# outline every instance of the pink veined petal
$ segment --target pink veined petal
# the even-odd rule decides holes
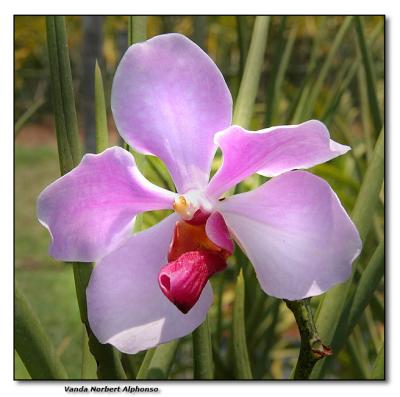
[[[244,129],[238,126],[233,126],[216,134],[215,141],[221,149],[223,154],[223,164],[211,180],[206,191],[209,197],[218,197],[235,185],[249,176],[255,173],[270,177],[275,176],[294,169],[306,169],[334,158],[347,152],[350,148],[331,140],[329,133],[324,124],[316,120],[311,120],[298,125],[279,126],[253,132]]]
[[[302,171],[292,171],[272,179],[253,191],[233,196],[219,203],[218,207],[228,226],[254,266],[261,286],[265,292],[276,297],[292,300],[301,299],[323,293],[335,284],[345,281],[351,273],[351,264],[360,253],[362,244],[357,230],[340,203],[336,195],[325,181],[315,175]]]
[[[207,236],[213,243],[227,251],[232,254],[234,249],[234,245],[223,217],[219,212],[213,212],[208,218],[206,222],[206,232]]]
[[[163,160],[172,176],[178,192],[183,193],[191,189],[202,188],[207,184],[212,160],[216,149],[213,139],[215,133],[229,126],[231,122],[232,98],[222,75],[209,56],[190,40],[179,34],[172,33],[155,37],[145,42],[133,45],[127,51],[120,62],[113,81],[111,104],[115,121],[120,134],[131,146],[140,152],[157,156]]]
[[[39,220],[50,232],[52,239],[52,243],[50,247],[50,255],[57,259],[67,261],[82,261],[87,262],[97,260],[112,249],[131,234],[135,215],[143,211],[173,208],[172,204],[176,195],[154,185],[144,178],[136,166],[133,156],[124,149],[117,147],[112,147],[99,154],[86,154],[77,167],[51,184],[40,194],[37,204],[37,211]]]
[[[134,235],[98,263],[93,272],[87,290],[88,316],[91,328],[101,343],[110,343],[123,352],[132,354],[189,334],[204,321],[207,312],[212,302],[213,296],[211,287],[209,283],[205,287],[198,301],[187,314],[183,314],[162,292],[158,283],[158,277],[161,267],[167,263],[167,253],[175,224],[178,218],[176,214],[172,214],[157,225],[143,232]]]

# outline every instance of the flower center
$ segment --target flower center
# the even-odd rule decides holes
[[[204,223],[208,216],[211,212],[213,208],[213,203],[208,200],[201,191],[197,190],[190,190],[184,194],[177,197],[173,203],[173,207],[176,213],[180,215],[183,220],[188,221],[192,221],[196,224]]]
[[[168,253],[168,263],[161,268],[158,279],[160,288],[164,295],[183,313],[187,313],[197,302],[209,278],[214,274],[225,269],[227,265],[226,260],[232,253],[220,247],[210,240],[206,233],[206,220],[210,214],[208,214],[204,221],[200,221],[201,216],[194,216],[189,222],[183,219],[176,222],[174,232]],[[179,211],[179,205],[186,206],[186,202],[176,200]],[[202,211],[200,208],[196,211]]]

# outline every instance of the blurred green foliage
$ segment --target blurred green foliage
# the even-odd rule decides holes
[[[367,78],[354,25],[350,24],[331,59],[327,64],[335,40],[346,19],[342,16],[272,16],[270,24],[267,46],[251,128],[255,129],[301,121],[311,118],[319,119],[327,124],[333,139],[351,146],[353,150],[347,155],[316,167],[312,171],[327,180],[340,198],[347,211],[352,211],[378,132],[374,126]],[[71,378],[80,378],[81,342],[82,334],[75,294],[72,269],[53,260],[47,253],[49,239],[47,231],[36,220],[35,202],[40,191],[59,175],[54,128],[50,118],[52,111],[49,89],[49,76],[44,16],[16,16],[15,21],[15,117],[16,121],[40,99],[45,103],[34,111],[16,137],[15,154],[15,257],[16,279],[39,316]],[[217,378],[233,378],[232,347],[230,343],[234,286],[239,263],[244,264],[246,289],[246,334],[254,378],[277,379],[288,377],[298,355],[299,340],[296,327],[291,314],[279,300],[266,296],[259,287],[252,266],[246,266],[247,260],[237,247],[229,269],[213,278],[215,301],[210,313],[210,325],[213,336],[214,357]],[[149,16],[148,21],[148,37],[167,32],[181,32],[199,43],[215,61],[225,77],[234,99],[238,91],[255,16],[214,16],[202,17],[180,16]],[[383,303],[385,286],[382,281],[351,337],[329,368],[326,377],[345,379],[365,378],[372,368],[383,339],[384,323]],[[108,108],[113,74],[119,60],[127,46],[127,16],[104,17],[103,74]],[[378,106],[382,115],[384,107],[384,16],[362,17],[366,39],[372,60]],[[71,16],[66,18],[75,92],[79,92],[82,76],[82,25],[80,16]],[[373,218],[373,229],[369,234],[361,256],[361,267],[365,267],[384,235],[384,196],[382,187],[379,204],[374,214],[364,214]],[[181,341],[171,374],[171,378],[190,378],[192,374],[191,341],[188,336]],[[150,180],[158,184],[171,186],[171,181],[161,161],[151,157],[143,171]],[[145,228],[157,222],[166,212],[145,213],[143,220]],[[239,191],[252,189],[264,179],[254,175],[239,186]],[[15,377],[21,380],[29,376],[17,356]],[[112,144],[119,144],[109,110],[109,124]],[[325,64],[327,72],[315,97],[315,103],[311,102]],[[219,152],[213,166],[213,173],[218,168],[221,158]],[[321,297],[312,299],[314,310],[318,307]],[[80,97],[76,95],[78,110]]]

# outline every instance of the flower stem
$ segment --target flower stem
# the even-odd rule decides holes
[[[310,298],[307,299],[294,301],[285,300],[286,305],[292,312],[295,318],[300,333],[301,341],[300,351],[294,374],[294,379],[308,379],[314,366],[319,359],[332,354],[331,349],[322,343],[315,325],[310,305]]]
[[[208,315],[204,322],[192,333],[193,345],[193,357],[194,375],[194,379],[213,379],[213,363],[212,350],[210,330],[209,331]]]

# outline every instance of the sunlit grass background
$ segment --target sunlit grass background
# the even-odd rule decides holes
[[[366,76],[353,23],[343,32],[343,38],[338,42],[338,33],[345,22],[345,17],[327,16],[272,16],[262,74],[251,129],[259,129],[273,125],[301,122],[311,118],[321,119],[329,128],[333,139],[351,146],[353,151],[343,157],[316,167],[312,171],[326,179],[338,194],[345,208],[350,212],[354,205],[366,166],[378,134],[375,115],[369,100],[371,85]],[[25,293],[46,329],[70,377],[80,379],[82,332],[71,267],[57,262],[47,254],[49,235],[36,219],[36,200],[41,190],[60,175],[49,88],[49,75],[44,16],[27,17],[17,16],[15,20],[15,111],[16,125],[15,164],[15,269],[16,281]],[[279,300],[265,296],[258,287],[251,267],[246,266],[250,283],[246,297],[247,340],[255,378],[278,379],[287,377],[297,358],[299,344],[298,331],[291,314]],[[254,20],[253,16],[217,16],[201,17],[179,16],[156,16],[148,18],[148,37],[167,32],[180,32],[195,40],[215,61],[225,77],[234,98],[237,94]],[[383,298],[384,286],[383,279],[360,323],[354,330],[351,338],[329,368],[326,378],[355,379],[367,377],[383,339],[384,325]],[[91,21],[75,15],[66,19],[81,135],[88,151],[92,150],[94,128],[90,93],[87,84],[87,76],[93,73],[94,65],[86,65],[85,57]],[[217,359],[221,360],[216,376],[222,378],[232,378],[233,368],[229,360],[231,349],[229,345],[232,307],[237,261],[244,261],[238,249],[228,271],[213,278],[215,301],[211,313],[211,324]],[[113,16],[97,19],[98,57],[102,68],[107,100],[116,66],[127,46],[127,17]],[[373,67],[378,104],[382,118],[384,102],[384,17],[362,17]],[[361,263],[367,263],[378,243],[384,236],[384,198],[382,189],[379,205],[374,214],[364,214],[373,218],[374,225],[364,246]],[[192,374],[191,342],[189,336],[181,342],[171,374],[171,378],[190,378]],[[143,171],[154,183],[163,184],[160,174],[167,180],[163,164],[152,159],[154,167],[147,165]],[[16,356],[15,378],[30,378],[20,359]],[[161,214],[145,214],[144,228],[160,220]],[[109,123],[112,144],[120,144],[110,112]],[[259,179],[252,176],[239,187],[244,190],[257,186]],[[217,318],[218,304],[222,309],[222,318]],[[329,57],[336,42],[337,46],[334,56]],[[315,308],[320,298],[314,298],[312,303]],[[214,166],[214,172],[221,159],[217,157]]]

